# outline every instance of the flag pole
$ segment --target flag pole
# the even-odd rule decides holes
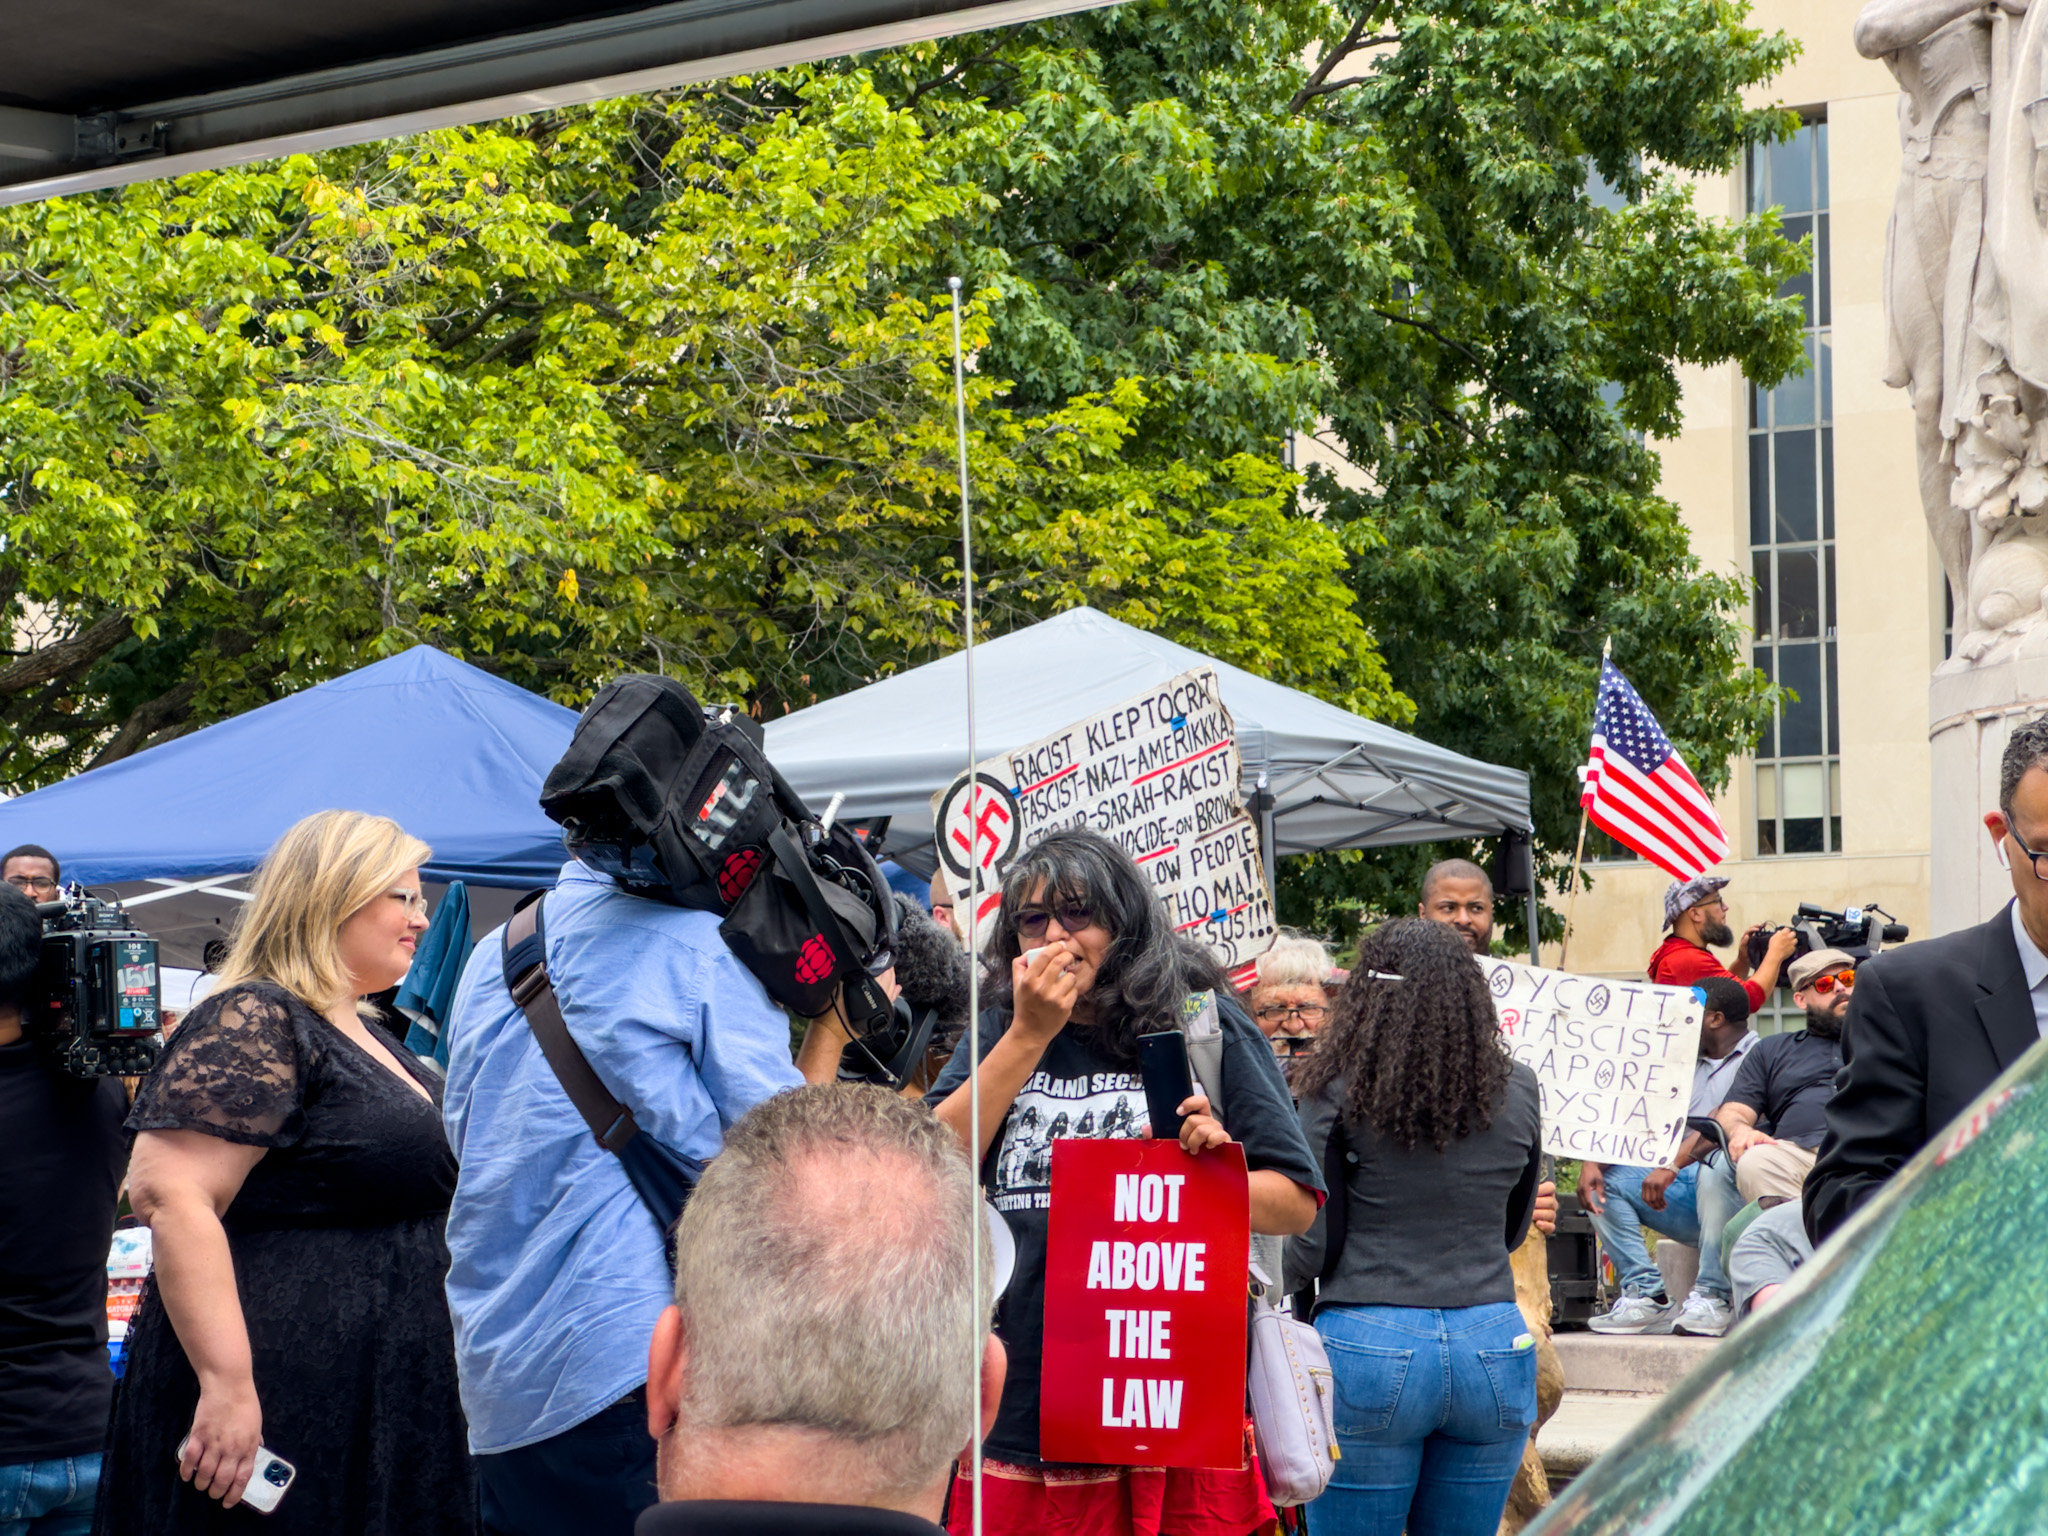
[[[1579,890],[1584,849],[1590,808],[1585,804],[1582,789],[1582,811],[1570,880],[1563,936],[1561,942],[1558,970],[1568,969],[1566,964],[1573,925],[1576,901]],[[1603,666],[1611,657],[1611,635],[1603,641],[1602,658]]]
[[[1582,813],[1577,838],[1577,843],[1571,872],[1563,936],[1561,942],[1558,970],[1568,969],[1566,962],[1573,929],[1573,920],[1580,879],[1580,873],[1588,821],[1588,809],[1582,805]]]

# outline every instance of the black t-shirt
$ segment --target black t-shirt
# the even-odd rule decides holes
[[[1725,1102],[1742,1104],[1756,1111],[1758,1127],[1776,1139],[1810,1149],[1818,1147],[1826,1130],[1825,1112],[1842,1060],[1841,1041],[1803,1031],[1762,1037],[1747,1054]]]
[[[82,1081],[61,1076],[42,1066],[26,1042],[0,1047],[0,1466],[99,1451],[105,1434],[113,1382],[106,1347],[106,1266],[128,1146],[121,1124],[128,1104],[119,1078]]]
[[[1137,1066],[1112,1059],[1093,1031],[1071,1026],[1056,1036],[1011,1106],[983,1164],[982,1183],[1009,1226],[1016,1246],[1015,1270],[997,1309],[995,1330],[1008,1351],[1008,1371],[996,1425],[984,1444],[988,1456],[1025,1467],[1039,1465],[1039,1401],[1052,1140],[1149,1137],[1149,1112]],[[1223,1037],[1223,1125],[1242,1144],[1249,1169],[1278,1171],[1310,1190],[1322,1190],[1322,1179],[1304,1138],[1287,1088],[1267,1040],[1233,1002],[1224,999],[1219,1009]],[[965,1035],[926,1101],[936,1108],[968,1075],[968,1041]],[[983,1020],[981,1039],[984,1058],[1006,1029],[1008,1021],[991,1015]]]

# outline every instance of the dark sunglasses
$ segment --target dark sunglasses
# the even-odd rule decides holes
[[[1833,975],[1823,975],[1816,978],[1811,984],[1811,989],[1825,997],[1838,986],[1845,991],[1853,991],[1855,984],[1854,971]]]
[[[1068,901],[1060,903],[1050,909],[1033,907],[1017,910],[1014,920],[1018,932],[1024,939],[1035,940],[1044,937],[1050,919],[1057,917],[1061,927],[1068,934],[1077,933],[1089,927],[1093,920],[1092,908],[1084,903]]]

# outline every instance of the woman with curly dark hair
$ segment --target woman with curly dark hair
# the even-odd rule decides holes
[[[1291,1282],[1323,1275],[1315,1323],[1328,1348],[1337,1394],[1336,1430],[1342,1457],[1309,1522],[1323,1536],[1488,1536],[1497,1529],[1536,1411],[1536,1348],[1515,1303],[1509,1256],[1527,1234],[1541,1174],[1540,1096],[1534,1073],[1508,1056],[1487,985],[1460,933],[1443,923],[1411,919],[1388,923],[1369,936],[1316,1046],[1294,1075],[1304,1132],[1319,1157],[1334,1149],[1346,1181],[1329,1199],[1343,1202],[1341,1248],[1327,1264],[1325,1218],[1288,1252]]]
[[[1017,1260],[994,1324],[1007,1349],[1008,1367],[996,1424],[983,1444],[984,1529],[993,1536],[1132,1536],[1145,1531],[1187,1536],[1243,1536],[1275,1518],[1254,1462],[1224,1471],[1048,1465],[1039,1456],[1039,1407],[1052,1140],[1060,1138],[1145,1138],[1153,1134],[1137,1061],[1140,1034],[1187,1028],[1189,1013],[1220,1028],[1223,1042],[1220,1120],[1200,1092],[1183,1104],[1182,1146],[1193,1156],[1233,1140],[1241,1142],[1249,1169],[1251,1229],[1268,1234],[1300,1233],[1313,1217],[1321,1184],[1273,1054],[1207,952],[1175,934],[1151,882],[1120,847],[1095,833],[1076,829],[1051,834],[1021,854],[1004,873],[1001,913],[988,952],[994,1006],[981,1017],[981,1070],[970,1084],[965,1038],[927,1100],[981,1162],[983,1183],[1013,1236]],[[955,1496],[953,1530],[966,1529],[971,1501]],[[978,1145],[969,1136],[976,1083],[980,1098]]]

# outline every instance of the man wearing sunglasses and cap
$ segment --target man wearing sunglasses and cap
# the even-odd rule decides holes
[[[1714,1115],[1728,1135],[1729,1151],[1735,1162],[1735,1181],[1743,1200],[1798,1197],[1826,1129],[1826,1107],[1843,1060],[1843,1024],[1856,979],[1856,960],[1839,949],[1819,949],[1802,956],[1791,964],[1792,1001],[1807,1013],[1805,1030],[1764,1037],[1748,1052],[1729,1095]]]

